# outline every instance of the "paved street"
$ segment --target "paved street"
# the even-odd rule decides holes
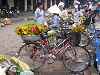
[[[16,25],[14,24],[12,25],[10,25],[3,28],[0,28],[0,39],[1,37],[0,42],[0,52],[1,54],[9,51],[14,51],[18,50],[19,46],[20,46],[22,41],[21,40],[15,33],[15,29]]]

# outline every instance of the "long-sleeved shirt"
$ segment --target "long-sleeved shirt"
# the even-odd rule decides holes
[[[45,16],[45,12],[42,10],[38,8],[37,8],[35,12],[35,20],[39,23],[44,24],[46,21]]]

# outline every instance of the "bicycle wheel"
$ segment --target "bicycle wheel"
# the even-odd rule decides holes
[[[23,44],[20,48],[18,52],[17,53],[17,57],[20,57],[26,55],[24,56],[29,56],[28,52],[29,54],[32,50],[32,48],[34,44]]]
[[[18,53],[18,58],[23,61],[30,65],[33,70],[38,69],[44,64],[44,58],[41,57],[44,55],[43,47],[39,45],[31,44],[24,44],[24,46],[23,44],[21,48],[20,46],[20,49]]]
[[[81,39],[79,45],[79,46],[84,47],[88,45],[89,43],[89,37],[87,33],[81,33]]]
[[[87,69],[90,63],[90,56],[86,50],[80,47],[74,47],[66,51],[64,57],[63,56],[63,61],[65,68],[73,72],[82,72],[86,69]]]

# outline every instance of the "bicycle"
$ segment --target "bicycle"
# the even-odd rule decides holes
[[[46,37],[47,38],[43,38],[43,36],[41,37],[40,35],[40,39],[37,40],[32,42],[25,42],[25,43],[21,48],[20,46],[20,50],[18,52],[18,57],[24,56],[23,52],[21,52],[26,50],[24,49],[28,49],[26,48],[30,49],[32,54],[30,55],[32,55],[31,59],[32,57],[34,68],[32,69],[36,70],[34,69],[38,69],[40,68],[46,63],[50,64],[55,62],[55,60],[62,60],[65,67],[66,68],[70,70],[71,71],[76,72],[80,72],[85,70],[88,66],[90,62],[90,57],[87,51],[80,47],[73,47],[72,43],[70,38],[66,37],[67,38],[62,38],[61,36],[60,41],[60,43],[59,41],[56,45],[55,43],[55,47],[51,48],[53,47],[50,48],[48,43],[47,42],[49,41],[45,40],[48,38]],[[79,69],[75,69],[81,66],[79,65],[83,66],[81,65],[85,66]],[[77,55],[80,54],[76,52],[80,52],[80,48],[81,50],[81,55]],[[74,65],[77,63],[77,64],[75,67]],[[74,68],[71,67],[73,66]],[[69,33],[68,35],[70,35]]]
[[[73,46],[75,48],[75,52],[76,54],[75,54],[77,56],[77,53],[80,53],[80,51],[83,51],[83,53],[85,52],[85,53],[87,53],[88,56],[89,56],[89,62],[90,62],[90,55],[89,52],[85,48],[82,47],[85,46],[88,44],[88,41],[86,43],[82,42],[83,46],[81,46],[79,45],[78,47]],[[64,65],[65,65],[65,67],[67,70],[70,70],[73,73],[77,74],[77,73],[81,74],[81,73],[83,74],[82,72],[85,70],[89,67],[85,68],[82,70],[81,68],[79,69],[78,70],[77,69],[73,70],[73,68],[71,68],[72,67],[74,66],[71,64],[72,66],[70,66],[70,69],[68,69],[68,67],[69,65],[68,64],[70,64],[71,62],[69,62],[69,63],[67,62],[68,64],[66,64],[66,61],[64,61]],[[63,36],[65,35],[65,38],[70,36],[66,36],[67,34],[66,33],[71,33],[71,29],[68,28],[68,27],[62,27],[62,31],[64,31],[63,33],[64,35]],[[85,37],[85,40],[83,39],[83,41],[88,40],[89,38],[87,37],[87,34],[83,32],[81,33],[81,37],[83,35]],[[65,54],[64,54],[64,59],[67,56],[67,57],[70,56],[70,55],[67,54],[66,53],[68,53],[68,52],[65,52]],[[72,32],[72,34],[69,35],[72,35],[70,38],[72,38],[74,36],[72,35],[74,33]],[[75,44],[74,41],[70,41],[73,42],[73,45]],[[71,54],[70,52],[69,54]],[[66,65],[68,65],[67,67]],[[76,72],[75,70],[77,70]],[[82,38],[81,41],[82,41]],[[83,50],[80,50],[83,49]],[[68,51],[66,50],[66,51]],[[74,63],[72,62],[72,63]],[[79,52],[78,51],[79,51]],[[83,54],[84,55],[84,54]],[[83,56],[84,57],[84,56]],[[76,57],[77,58],[77,57]],[[75,65],[75,64],[74,64]],[[77,66],[78,67],[78,66]],[[71,70],[70,70],[71,69]]]

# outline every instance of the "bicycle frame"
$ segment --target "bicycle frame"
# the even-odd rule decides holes
[[[61,55],[61,51],[63,54],[67,49],[72,47],[71,44],[66,40],[68,39],[64,39],[63,42],[62,42],[59,44],[54,48],[53,48],[51,53],[52,53],[57,56],[58,56],[59,52]],[[62,44],[63,46],[60,48],[59,48]]]
[[[61,39],[64,40],[60,43],[57,44],[59,45],[55,44],[55,47],[51,49],[46,47],[49,47],[49,43],[47,39],[48,38],[41,40],[42,41],[41,44],[45,49],[44,50],[45,53],[45,50],[49,50],[47,51],[49,52],[44,54],[52,54],[56,56],[59,56],[59,54],[63,54],[68,48],[72,48],[72,46],[70,40],[69,39],[71,38]],[[63,46],[62,47],[62,45],[63,45]],[[60,46],[61,46],[61,47],[60,48]]]

